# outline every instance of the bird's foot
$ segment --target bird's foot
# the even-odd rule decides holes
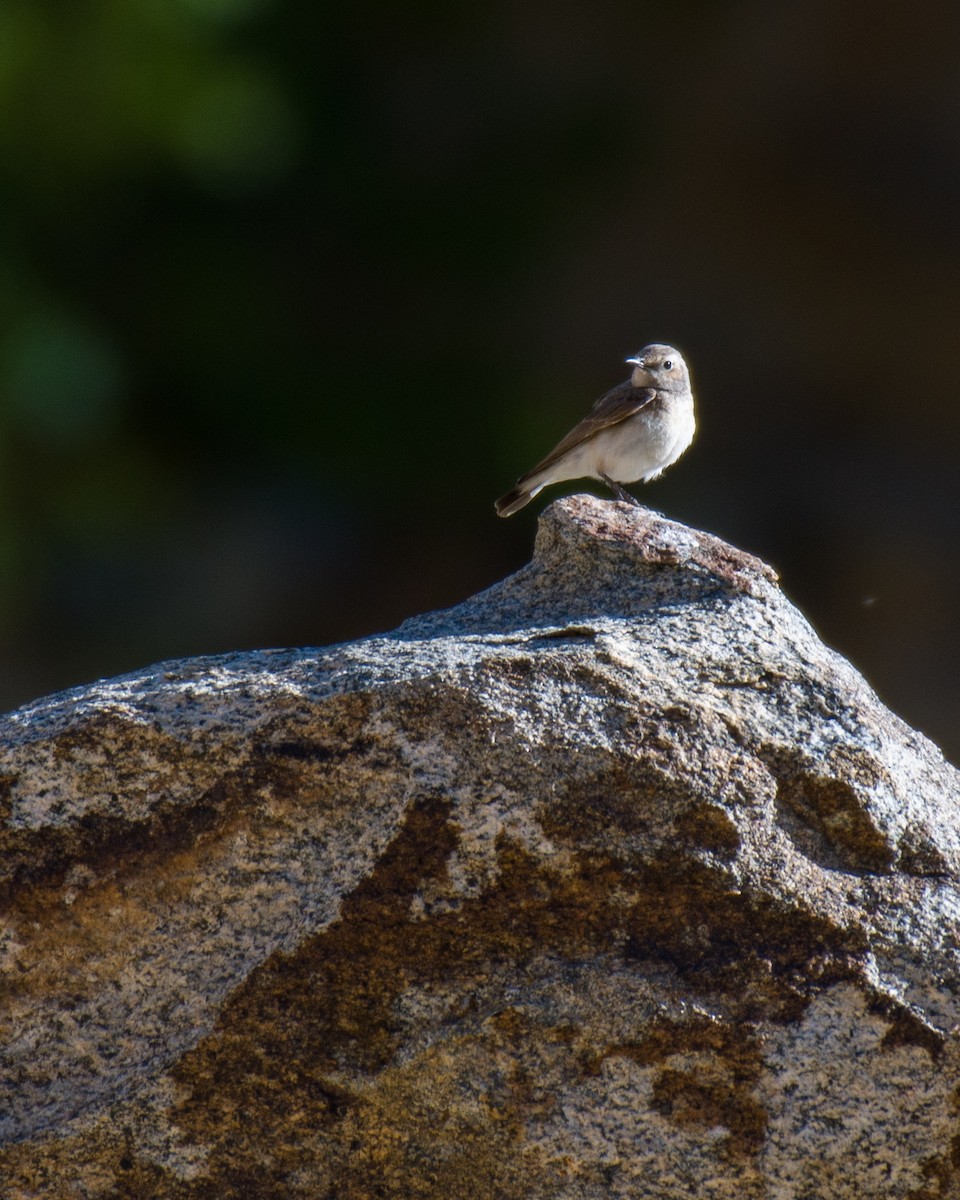
[[[640,501],[628,492],[618,483],[605,474],[601,474],[601,479],[616,495],[620,501],[630,504],[636,507],[644,507]]]

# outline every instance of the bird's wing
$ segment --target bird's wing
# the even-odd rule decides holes
[[[552,465],[567,452],[604,429],[617,424],[649,405],[656,397],[656,390],[652,388],[637,388],[626,382],[617,386],[597,400],[589,414],[540,462],[517,482],[521,483]]]

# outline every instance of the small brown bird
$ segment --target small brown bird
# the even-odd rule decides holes
[[[641,479],[648,483],[679,458],[692,441],[695,431],[694,403],[688,370],[681,353],[666,344],[650,344],[625,362],[634,366],[631,378],[600,397],[591,411],[541,462],[518,480],[517,486],[496,502],[497,515],[508,517],[526,505],[543,487],[556,482],[585,477],[604,481],[621,500],[640,505],[620,484]]]

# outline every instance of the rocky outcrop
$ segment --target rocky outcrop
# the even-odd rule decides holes
[[[173,663],[36,702],[0,722],[3,839],[0,941],[0,1175],[11,1197],[577,1198],[607,1197],[866,1198],[959,1196],[960,778],[930,743],[888,712],[851,666],[822,644],[762,563],[717,540],[638,509],[581,496],[554,503],[542,518],[532,565],[456,608],[412,620],[393,633],[323,650],[263,652]]]

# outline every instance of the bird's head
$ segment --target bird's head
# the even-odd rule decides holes
[[[635,355],[625,361],[634,367],[630,382],[636,387],[653,387],[671,391],[686,391],[690,385],[689,373],[685,362],[679,351],[667,344],[649,344]]]

